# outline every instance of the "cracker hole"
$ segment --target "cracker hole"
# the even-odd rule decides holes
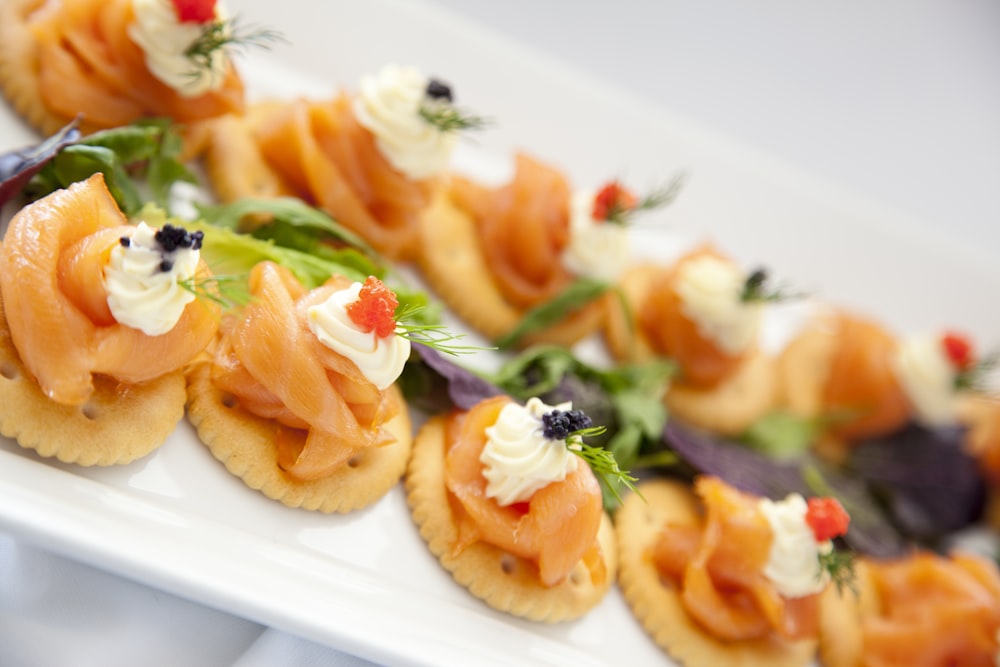
[[[19,378],[19,372],[16,366],[8,362],[0,364],[0,376],[9,380],[13,380]]]
[[[569,576],[569,581],[571,585],[577,587],[583,584],[583,580],[582,576],[580,572],[574,570]]]
[[[359,467],[363,461],[363,457],[359,454],[353,456],[346,461],[346,465],[350,468],[354,469]]]
[[[221,398],[221,404],[225,407],[230,409],[234,409],[238,406],[238,402],[237,398],[233,395],[229,393],[224,393]]]
[[[90,420],[96,420],[99,416],[99,410],[97,406],[91,403],[87,403],[81,406],[81,412],[84,417]]]
[[[508,575],[512,575],[516,568],[516,561],[514,557],[509,555],[504,555],[501,559],[500,565],[503,572]]]

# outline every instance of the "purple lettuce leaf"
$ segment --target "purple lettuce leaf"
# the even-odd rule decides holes
[[[464,410],[469,409],[484,399],[503,394],[502,390],[470,370],[452,361],[439,352],[423,344],[415,343],[411,347],[413,353],[404,370],[404,375],[401,379],[404,391],[409,401],[432,412],[438,412],[454,407]]]
[[[77,142],[82,136],[75,120],[37,145],[0,154],[0,206],[15,197],[28,183],[35,174],[39,171],[64,148]]]

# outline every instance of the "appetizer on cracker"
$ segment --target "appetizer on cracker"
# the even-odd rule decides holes
[[[277,36],[269,31],[243,31],[214,0],[9,0],[0,5],[0,87],[15,109],[42,133],[51,133],[80,114],[85,131],[121,126],[146,116],[166,116],[180,122],[192,122],[229,113],[242,113],[244,102],[243,84],[229,57],[233,46],[266,43]]]
[[[0,290],[3,313],[0,430],[23,446],[64,461],[87,465],[125,463],[148,453],[164,441],[184,415],[184,368],[213,339],[219,324],[218,307],[208,299],[197,299],[193,285],[211,275],[199,256],[202,236],[174,226],[130,225],[106,187],[101,173],[26,206],[11,219],[0,252]]]
[[[1000,576],[994,561],[969,553],[956,553],[946,556],[920,551],[897,559],[887,560],[858,559],[856,595],[838,596],[827,592],[822,596],[820,655],[823,665],[830,667],[903,667],[994,666],[1000,653]]]
[[[664,479],[648,481],[638,487],[642,496],[630,494],[615,518],[620,550],[620,583],[626,599],[645,629],[664,650],[687,667],[730,664],[779,666],[806,665],[813,661],[819,636],[819,596],[833,580],[838,590],[850,581],[850,558],[834,549],[830,539],[845,533],[849,519],[840,504],[830,498],[806,500],[797,493],[777,502],[742,493],[716,477],[698,477],[693,487]]]
[[[767,275],[763,270],[747,272],[709,245],[692,250],[670,266],[643,263],[634,265],[621,277],[620,286],[629,308],[610,308],[605,328],[605,337],[612,355],[619,360],[641,361],[664,356],[678,363],[679,373],[666,395],[667,406],[680,418],[692,424],[728,435],[739,434],[776,405],[778,397],[778,376],[774,360],[759,349],[758,343],[760,323],[766,302],[784,296],[766,285]]]
[[[255,265],[249,277],[251,300],[239,313],[225,319],[212,357],[194,364],[189,374],[189,417],[212,454],[250,487],[287,505],[325,512],[346,512],[366,506],[381,497],[400,480],[408,460],[412,439],[408,410],[394,383],[409,355],[409,341],[397,333],[395,294],[373,277],[361,284],[336,275],[319,287],[307,291],[288,269],[268,261]]]
[[[616,578],[617,553],[611,521],[603,510],[601,488],[587,459],[595,452],[580,441],[591,426],[586,416],[564,404],[554,408],[532,398],[524,406],[503,395],[481,401],[470,409],[431,418],[419,432],[406,479],[408,501],[421,534],[433,552],[458,583],[496,609],[531,620],[553,622],[580,617],[600,602]]]
[[[513,179],[495,189],[455,176],[449,189],[441,192],[421,225],[421,268],[429,283],[466,323],[503,347],[522,347],[531,343],[544,342],[571,345],[598,329],[612,300],[608,291],[631,257],[627,225],[633,214],[666,204],[677,194],[679,179],[663,190],[641,199],[615,181],[596,191],[572,190],[564,173],[525,154],[517,154]]]
[[[363,77],[357,93],[341,92],[331,100],[270,101],[254,106],[244,118],[227,118],[213,125],[206,144],[206,162],[211,183],[224,201],[247,197],[293,195],[321,208],[391,259],[411,260],[416,256],[418,220],[440,186],[461,131],[480,126],[483,120],[463,113],[454,103],[452,89],[442,81],[427,77],[414,67],[387,65],[375,74]]]

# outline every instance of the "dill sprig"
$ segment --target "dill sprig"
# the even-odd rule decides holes
[[[854,553],[846,550],[832,549],[826,552],[820,552],[818,556],[822,572],[827,573],[832,583],[836,586],[838,593],[842,594],[845,587],[857,594],[857,588]]]
[[[460,109],[444,99],[435,99],[431,98],[422,102],[419,108],[419,114],[425,121],[445,133],[474,129],[481,129],[489,125],[492,121],[485,117],[474,115]]]
[[[663,207],[673,202],[682,190],[685,180],[685,174],[677,174],[668,184],[650,192],[636,202],[631,204],[619,197],[610,202],[605,215],[603,221],[621,225],[631,224],[633,216],[638,213]]]
[[[769,275],[766,269],[758,268],[749,274],[744,284],[740,299],[744,302],[779,302],[806,297],[804,293],[792,291],[781,285],[773,286],[768,284]]]
[[[634,492],[638,493],[634,483],[638,480],[627,471],[622,470],[612,452],[602,447],[587,445],[582,438],[599,436],[606,432],[606,426],[594,426],[573,431],[565,439],[567,448],[585,461],[596,475],[602,479],[617,501],[621,503],[622,499],[617,489],[618,484],[623,484]]]
[[[194,294],[196,298],[208,300],[219,305],[225,309],[246,305],[250,300],[251,296],[247,286],[247,275],[233,274],[231,275],[196,275],[177,282],[182,288]]]
[[[956,391],[986,392],[990,390],[989,375],[1000,366],[1000,351],[995,351],[981,358],[968,368],[962,370],[955,375],[954,382],[954,387]]]
[[[251,26],[245,27],[239,23],[239,16],[229,20],[218,20],[205,24],[200,36],[185,50],[184,55],[194,64],[193,77],[198,77],[202,72],[212,72],[212,55],[220,50],[241,49],[251,47],[270,49],[273,42],[287,42],[281,33],[270,29],[262,29]]]
[[[452,341],[459,341],[465,337],[465,333],[454,333],[448,330],[446,325],[409,322],[405,321],[411,319],[422,310],[422,306],[415,305],[405,307],[395,315],[396,323],[395,334],[404,338],[413,343],[419,343],[440,352],[454,356],[485,350],[493,350],[497,348],[468,345],[453,345]]]

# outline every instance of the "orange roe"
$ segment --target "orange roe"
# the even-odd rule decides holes
[[[617,214],[633,209],[636,205],[637,199],[635,195],[616,181],[612,181],[604,186],[595,196],[592,212],[593,219],[599,221],[609,220]]]
[[[812,530],[818,543],[846,534],[850,519],[848,514],[839,501],[835,498],[830,497],[818,498],[814,497],[807,500],[807,509],[805,520]]]
[[[947,333],[942,337],[941,342],[942,346],[947,357],[954,367],[960,371],[966,370],[970,368],[974,365],[974,357],[972,345],[968,338],[960,334],[954,333]]]
[[[365,333],[374,331],[378,337],[383,338],[394,334],[396,327],[395,312],[398,306],[397,296],[380,280],[373,276],[369,276],[361,288],[358,300],[347,306],[347,314],[356,325]]]
[[[216,0],[172,0],[179,21],[183,23],[205,23],[214,20]]]

